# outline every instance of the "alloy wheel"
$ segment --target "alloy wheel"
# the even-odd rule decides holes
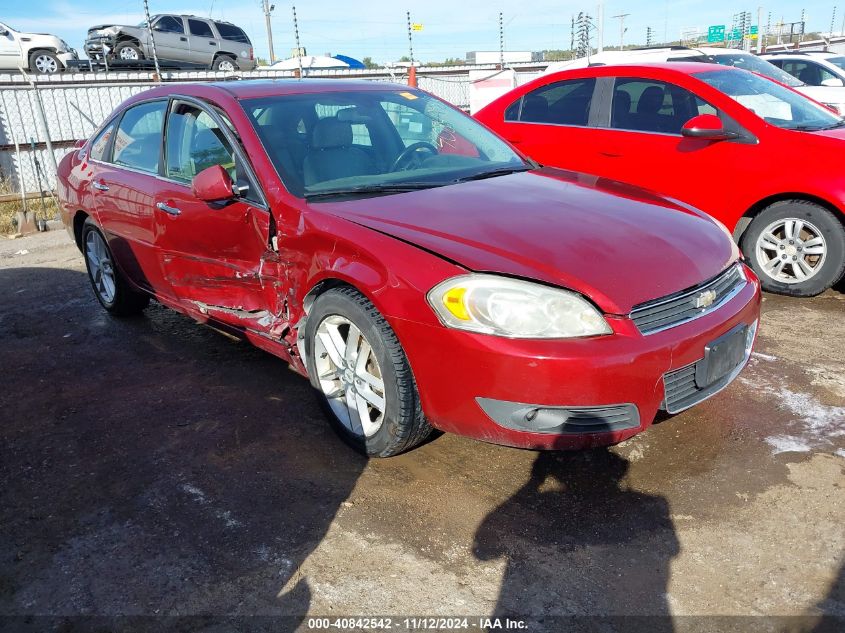
[[[119,51],[119,55],[120,59],[125,60],[138,60],[139,56],[137,51],[133,48],[129,47],[125,47]]]
[[[320,387],[336,417],[349,431],[358,436],[371,437],[380,429],[384,419],[386,404],[383,376],[381,368],[369,342],[356,325],[346,318],[339,315],[329,315],[319,325],[313,338],[315,366]]]
[[[821,231],[811,222],[795,218],[778,219],[766,227],[760,235],[755,248],[757,260],[762,270],[774,280],[788,284],[801,283],[815,276],[822,267],[827,256],[827,244]]]
[[[98,232],[92,230],[87,234],[85,251],[89,266],[89,273],[96,291],[102,301],[106,304],[114,303],[116,289],[114,268],[111,257],[103,239]]]
[[[222,60],[218,66],[218,70],[226,72],[233,72],[236,70],[235,66],[233,62],[228,60]]]
[[[58,64],[54,58],[48,55],[41,54],[43,55],[37,55],[35,59],[35,66],[39,73],[48,74],[58,73]]]

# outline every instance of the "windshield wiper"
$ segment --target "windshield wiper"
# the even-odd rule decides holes
[[[374,185],[365,185],[348,188],[324,190],[310,193],[306,192],[304,197],[308,200],[315,200],[324,198],[346,196],[386,193],[397,193],[420,190],[442,186],[450,183],[440,182],[406,182],[401,183]]]
[[[828,130],[843,127],[845,126],[845,119],[843,119],[826,127],[818,128],[821,130]]]
[[[522,166],[520,167],[513,167],[496,169],[478,173],[467,176],[454,180],[455,183],[464,182],[489,178],[527,171],[529,171],[533,168],[529,166]]]

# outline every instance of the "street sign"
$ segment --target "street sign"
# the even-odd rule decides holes
[[[419,23],[413,23],[412,26],[412,30],[415,31],[423,31],[423,24]]]
[[[737,28],[733,28],[728,35],[728,40],[743,40],[743,35],[741,29]]]
[[[714,25],[708,27],[707,42],[710,43],[722,42],[725,38],[725,25]]]

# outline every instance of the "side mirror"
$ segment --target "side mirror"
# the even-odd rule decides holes
[[[9,35],[9,31],[7,29],[0,27],[0,36],[5,36]]]
[[[834,77],[830,77],[821,81],[821,86],[830,87],[841,87],[845,86],[845,82],[838,78]]]
[[[207,202],[219,202],[231,200],[235,197],[235,194],[232,181],[228,174],[222,166],[215,165],[205,169],[195,176],[192,182],[192,190],[193,196],[200,200]]]
[[[736,132],[725,130],[722,121],[718,116],[711,114],[703,114],[694,117],[685,123],[681,131],[682,135],[685,137],[716,141],[733,139],[739,136]]]

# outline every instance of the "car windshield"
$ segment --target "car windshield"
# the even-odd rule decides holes
[[[694,76],[732,98],[768,123],[786,129],[809,131],[824,129],[840,125],[843,120],[830,111],[807,98],[773,81],[749,72],[740,72],[729,70],[716,70],[697,73]]]
[[[837,56],[833,57],[829,57],[823,59],[828,62],[836,66],[841,69],[845,70],[845,56]]]
[[[780,68],[767,61],[753,55],[744,53],[720,53],[711,55],[712,60],[720,65],[733,66],[759,74],[789,86],[794,87],[803,86],[804,83]]]
[[[282,95],[244,100],[242,104],[286,188],[294,195],[311,198],[349,195],[371,195],[440,186],[463,180],[490,177],[531,168],[506,143],[473,119],[436,98],[417,89],[334,91]]]

